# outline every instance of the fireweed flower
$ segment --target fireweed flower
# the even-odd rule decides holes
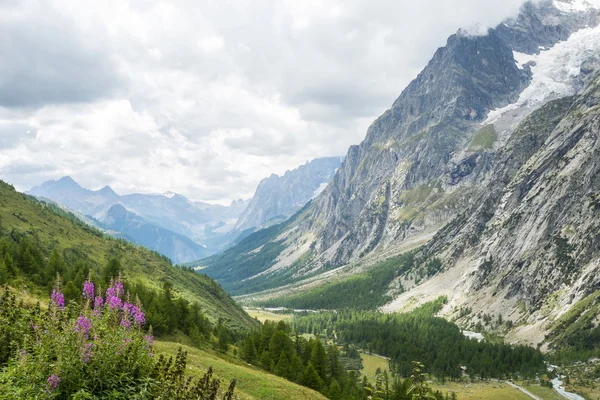
[[[148,334],[144,336],[144,338],[148,345],[152,346],[154,343],[154,339],[152,335]]]
[[[77,323],[75,328],[75,332],[83,332],[84,336],[88,339],[90,328],[91,330],[91,321],[83,315],[78,318]]]
[[[143,311],[142,311],[137,307],[136,306],[133,314],[134,324],[138,327],[139,327],[143,326],[146,322],[145,315]]]
[[[49,376],[47,380],[47,389],[51,391],[55,390],[61,380],[61,378],[54,374],[50,376]]]
[[[107,295],[107,302],[111,310],[112,309],[121,309],[122,307],[122,301],[119,297],[115,296],[110,297],[110,299]]]
[[[131,327],[131,323],[128,317],[123,317],[120,323],[120,326],[126,329],[129,329]]]
[[[86,299],[94,299],[94,284],[88,280],[88,281],[85,282],[83,288],[83,298]]]
[[[64,297],[63,293],[56,289],[53,289],[52,295],[51,296],[51,300],[52,304],[61,309],[64,308]]]
[[[128,315],[133,315],[134,313],[134,308],[137,307],[132,304],[127,302],[125,302],[123,306],[123,310],[127,312]]]
[[[81,356],[83,362],[88,363],[90,359],[92,353],[93,343],[87,343],[82,347],[84,348],[80,348]]]
[[[116,288],[117,296],[122,296],[124,293],[124,288],[122,282],[118,281],[116,281],[115,280],[114,285],[115,290]]]

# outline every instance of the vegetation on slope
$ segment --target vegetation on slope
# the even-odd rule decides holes
[[[295,271],[285,271],[284,276],[277,274],[265,276],[260,279],[248,279],[268,269],[274,265],[277,258],[285,248],[283,241],[277,241],[278,236],[282,233],[299,218],[311,203],[309,202],[305,207],[285,222],[257,231],[242,240],[236,245],[221,253],[196,262],[185,264],[193,267],[198,266],[205,267],[201,271],[219,282],[231,294],[244,294],[275,287],[292,278]]]
[[[155,350],[167,354],[176,354],[180,346],[188,353],[189,374],[199,378],[211,365],[215,372],[215,376],[223,381],[227,382],[236,379],[236,395],[242,400],[278,400],[282,399],[293,400],[322,400],[326,397],[311,389],[296,384],[284,378],[276,376],[258,367],[250,366],[243,360],[215,352],[209,349],[200,349],[171,342],[156,340],[155,345]]]
[[[174,267],[167,258],[141,247],[134,246],[122,240],[117,240],[106,237],[99,231],[81,222],[73,215],[55,206],[40,202],[31,197],[16,192],[12,186],[0,181],[0,281],[9,281],[12,286],[26,289],[36,297],[47,297],[57,272],[63,271],[66,284],[65,291],[67,295],[78,285],[82,284],[89,272],[99,277],[108,269],[121,270],[130,286],[141,285],[152,293],[160,293],[167,282],[171,283],[173,296],[191,303],[196,303],[214,324],[219,320],[232,331],[243,331],[256,327],[256,322],[246,314],[216,282],[204,275],[198,274],[188,268]],[[9,278],[4,271],[9,268],[13,271]]]
[[[412,361],[419,360],[428,366],[431,374],[442,379],[458,379],[462,376],[461,366],[466,366],[469,375],[483,379],[494,377],[503,379],[511,376],[530,377],[545,371],[545,365],[540,351],[526,346],[513,346],[480,342],[466,338],[456,325],[435,315],[441,308],[446,299],[442,298],[407,314],[387,314],[364,311],[340,311],[335,313],[323,312],[296,318],[292,321],[293,327],[300,332],[322,334],[329,338],[337,337],[339,341],[354,344],[378,354],[390,357],[391,370],[402,376],[409,376],[412,366]]]
[[[15,295],[5,289],[0,294],[0,398],[9,400],[41,398],[48,399],[99,399],[103,398],[120,399],[214,399],[219,391],[219,381],[212,378],[210,368],[203,378],[194,383],[186,378],[186,353],[179,351],[174,363],[162,356],[154,357],[153,336],[144,331],[145,315],[139,303],[135,305],[128,302],[123,286],[119,281],[114,281],[105,293],[98,291],[90,281],[86,281],[78,301],[66,303],[58,281],[47,309],[43,311],[39,305],[29,308],[17,303]],[[233,398],[234,381],[225,394],[224,399]]]
[[[297,334],[291,336],[291,327],[281,320],[277,323],[267,321],[259,332],[248,336],[242,344],[242,358],[249,363],[258,366],[279,376],[303,385],[321,393],[330,399],[339,400],[394,399],[400,400],[419,399],[441,400],[451,398],[440,393],[432,391],[425,382],[422,363],[412,363],[410,378],[404,379],[400,376],[390,377],[386,372],[371,383],[366,379],[361,380],[356,371],[347,371],[343,362],[344,358],[349,358],[350,349],[345,348],[341,354],[336,342],[332,339],[325,342],[316,337],[306,338]]]
[[[341,280],[325,284],[295,295],[271,299],[260,304],[269,307],[285,307],[294,309],[333,310],[349,309],[362,310],[374,310],[392,300],[389,294],[390,285],[394,279],[410,271],[414,271],[416,277],[432,276],[442,269],[442,263],[437,259],[433,259],[426,262],[420,262],[415,259],[415,251],[389,258],[371,267],[368,271],[345,278]],[[404,288],[400,286],[395,289],[397,293],[402,292]]]

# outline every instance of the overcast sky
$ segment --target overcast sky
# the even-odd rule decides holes
[[[390,105],[452,32],[464,27],[479,32],[516,13],[523,0],[340,0],[157,1],[151,0],[59,0],[37,1],[0,0],[0,177],[23,191],[48,179],[70,175],[88,189],[111,185],[118,193],[176,191],[196,200],[220,201],[251,196],[259,181],[272,173],[282,173],[316,157],[344,155],[349,145],[361,143],[369,124]]]

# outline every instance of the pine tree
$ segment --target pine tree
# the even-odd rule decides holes
[[[269,352],[270,351],[263,351],[260,357],[260,362],[264,369],[270,370],[271,362],[271,358]]]
[[[250,336],[245,340],[242,354],[242,358],[249,363],[253,363],[256,362],[257,356],[257,352],[255,344],[253,338]]]
[[[327,380],[328,364],[328,357],[324,347],[320,340],[316,340],[311,353],[310,362],[319,375],[324,381]]]
[[[291,367],[287,356],[283,350],[280,354],[278,361],[274,368],[274,373],[279,376],[283,377],[287,379],[290,377],[291,371]]]
[[[9,275],[8,270],[4,261],[0,261],[0,285],[4,285],[8,283],[9,277]]]
[[[304,370],[304,366],[302,363],[301,359],[295,354],[293,354],[291,364],[291,374],[290,379],[294,381],[295,382],[301,382],[303,378]]]
[[[284,352],[289,360],[294,352],[294,348],[293,343],[290,337],[283,331],[279,330],[274,333],[269,343],[269,352],[272,358],[271,362],[277,363],[281,352]]]
[[[49,259],[46,271],[46,275],[48,279],[49,285],[52,286],[54,277],[58,274],[63,276],[65,272],[64,263],[57,249],[53,249]]]
[[[330,385],[327,393],[327,397],[332,400],[342,400],[342,393],[341,388],[338,383],[336,379],[333,379],[331,385]]]
[[[315,390],[320,391],[323,386],[323,381],[320,377],[318,373],[310,362],[309,363],[304,372],[302,381],[303,385]]]
[[[108,286],[111,280],[117,277],[121,272],[121,266],[120,261],[112,257],[108,262],[104,268],[102,272],[102,277],[105,285]]]
[[[220,351],[226,352],[229,350],[230,336],[229,332],[225,326],[221,326],[218,333],[218,347]]]

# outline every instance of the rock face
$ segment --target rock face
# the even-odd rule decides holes
[[[452,300],[448,310],[475,303],[483,306],[477,311],[508,314],[515,320],[535,324],[549,295],[561,291],[559,303],[566,311],[571,303],[600,288],[595,271],[598,221],[595,217],[600,172],[597,152],[598,118],[598,53],[600,49],[599,10],[580,2],[565,1],[526,3],[518,17],[504,22],[484,36],[473,37],[460,32],[452,36],[388,110],[371,125],[362,144],[351,147],[340,169],[324,192],[290,220],[229,250],[225,255],[204,260],[205,271],[235,293],[250,293],[291,283],[340,266],[364,263],[412,243],[414,247],[434,237],[418,256],[424,259],[438,257],[443,263],[444,271],[412,288],[386,307],[388,311],[400,309],[409,301],[424,301],[445,293]],[[518,314],[515,310],[524,308],[531,312]],[[241,286],[234,282],[245,278]]]
[[[194,242],[186,236],[170,231],[159,226],[148,222],[135,214],[126,210],[122,205],[117,204],[110,207],[103,222],[103,227],[118,232],[117,236],[122,237],[136,244],[144,246],[168,257],[175,263],[179,263],[204,257],[208,255],[208,251],[202,246]]]
[[[341,165],[343,158],[339,157],[318,158],[280,176],[274,174],[262,180],[244,212],[240,216],[236,225],[236,230],[240,232],[253,228],[257,229],[283,221],[299,210],[309,201],[317,196],[331,181],[336,171]]]

